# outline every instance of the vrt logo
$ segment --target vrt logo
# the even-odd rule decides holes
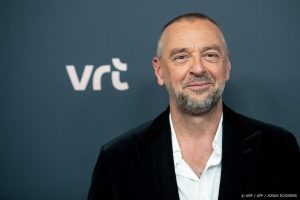
[[[113,85],[115,89],[123,91],[129,89],[129,86],[127,82],[121,82],[120,79],[120,71],[127,71],[127,65],[126,63],[122,63],[119,58],[112,58],[112,62],[114,66],[118,71],[113,71],[111,72],[111,66],[109,65],[103,65],[98,67],[94,72],[92,86],[93,90],[98,91],[102,90],[101,82],[102,76],[106,73],[111,73],[112,84]],[[66,69],[69,77],[71,81],[73,87],[75,91],[85,91],[93,71],[94,67],[93,65],[86,65],[84,69],[80,80],[79,78],[74,65],[66,65]]]

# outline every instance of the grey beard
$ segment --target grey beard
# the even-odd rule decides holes
[[[221,98],[225,87],[225,83],[221,84],[213,91],[203,100],[202,101],[196,100],[183,93],[176,93],[172,88],[168,87],[167,87],[169,94],[169,95],[173,96],[173,97],[178,108],[182,110],[183,112],[188,113],[194,115],[204,114],[210,111],[218,102]],[[199,94],[205,91],[204,89],[203,91],[199,91]]]

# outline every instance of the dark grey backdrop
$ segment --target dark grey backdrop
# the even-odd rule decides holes
[[[252,117],[284,127],[295,134],[299,142],[300,138],[299,111],[300,96],[298,83],[300,68],[299,64],[300,30],[300,0],[283,1],[279,0],[232,0],[228,1],[182,0],[131,1],[99,0],[6,1],[2,0],[0,4],[0,119],[0,199],[27,200],[81,200],[86,198],[92,171],[102,144],[132,127],[157,115],[167,106],[167,97],[164,89],[157,86],[151,64],[159,31],[165,22],[177,15],[194,11],[206,13],[219,22],[223,29],[231,54],[232,70],[231,79],[226,88],[225,97],[226,103],[237,111]],[[90,80],[85,91],[74,91],[66,70],[66,65],[74,64],[80,78],[85,65],[101,66],[107,64],[113,68],[111,59],[117,57],[128,66],[127,72],[121,72],[121,80],[129,83],[129,90],[119,91],[112,86],[110,74],[105,74],[102,79],[102,91],[94,91]]]

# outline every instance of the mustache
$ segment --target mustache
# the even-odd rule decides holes
[[[193,84],[200,82],[206,82],[211,84],[215,84],[215,81],[210,75],[206,73],[201,73],[203,74],[195,74],[191,75],[188,79],[183,82],[183,87],[186,87]]]

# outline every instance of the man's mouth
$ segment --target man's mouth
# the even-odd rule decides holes
[[[184,85],[186,86],[183,87],[188,88],[194,90],[207,90],[209,86],[210,88],[213,84],[212,82],[204,81],[198,81],[200,82],[195,82]]]

